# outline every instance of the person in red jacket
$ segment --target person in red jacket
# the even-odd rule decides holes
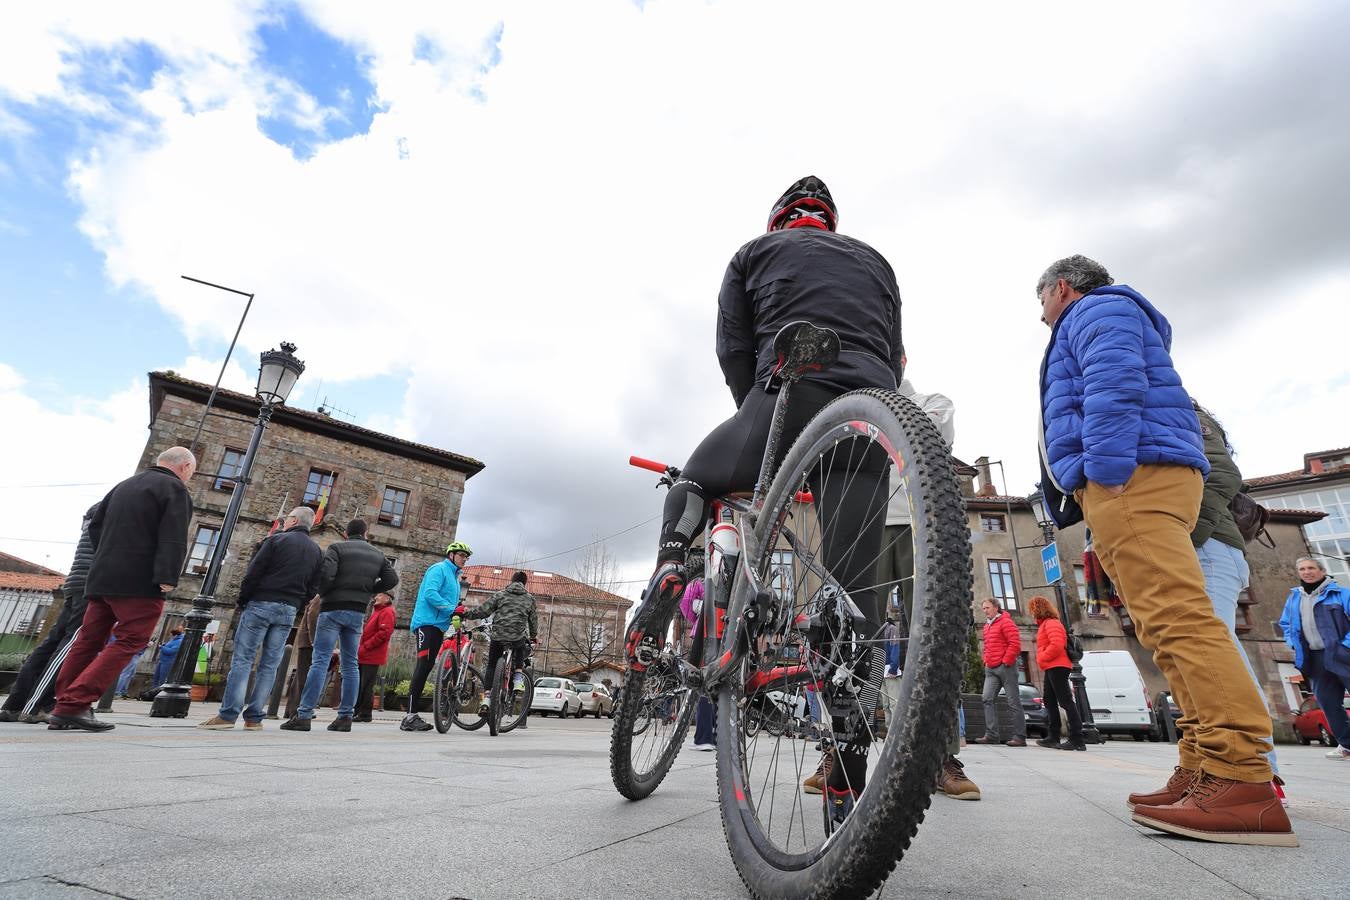
[[[1074,697],[1069,686],[1069,675],[1072,665],[1067,653],[1067,633],[1054,607],[1046,597],[1037,595],[1029,599],[1028,610],[1038,624],[1036,640],[1037,665],[1045,676],[1042,695],[1047,713],[1047,737],[1036,742],[1040,746],[1053,749],[1086,751],[1081,720]],[[1061,726],[1059,712],[1061,707],[1065,710],[1068,721],[1068,740],[1060,744]]]
[[[999,724],[996,702],[1000,690],[1004,690],[1013,720],[1014,736],[1005,743],[1011,747],[1026,747],[1026,723],[1020,700],[1017,662],[1021,649],[1020,634],[1010,615],[992,599],[985,599],[981,605],[987,620],[983,632],[983,659],[985,666],[985,678],[982,695],[987,733],[974,741],[979,744],[1004,744],[999,735]]]
[[[395,628],[395,609],[389,594],[381,593],[375,596],[373,609],[364,627],[358,650],[359,690],[352,722],[372,722],[373,692],[376,674],[379,668],[387,662],[390,640]]]

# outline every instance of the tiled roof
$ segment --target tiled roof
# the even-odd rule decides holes
[[[1303,469],[1284,473],[1244,479],[1244,485],[1249,488],[1295,481],[1309,475]]]
[[[465,472],[470,477],[483,469],[485,464],[476,459],[427,445],[410,441],[335,419],[323,414],[287,405],[277,407],[273,417],[274,421],[348,440],[354,443],[367,444],[415,458],[431,460]],[[151,372],[149,376],[151,384],[151,420],[157,415],[159,402],[155,392],[176,386],[173,393],[204,402],[209,395],[211,386],[185,378],[173,372]],[[259,402],[256,398],[222,388],[217,394],[214,404],[257,415]]]
[[[65,576],[57,574],[52,575],[19,573],[0,571],[0,588],[37,591],[47,593],[60,588],[65,580]]]
[[[1282,508],[1269,508],[1272,519],[1294,521],[1300,524],[1306,524],[1320,520],[1328,515],[1326,511]]]
[[[0,552],[0,571],[16,571],[35,570],[39,574],[60,575],[64,578],[63,573],[42,565],[4,552]]]
[[[546,597],[604,601],[623,604],[626,608],[631,603],[628,599],[558,574],[525,568],[529,578],[526,587],[533,594]],[[470,590],[494,592],[504,589],[510,582],[511,578],[518,569],[510,566],[494,566],[480,565],[463,567],[462,575],[468,577]]]

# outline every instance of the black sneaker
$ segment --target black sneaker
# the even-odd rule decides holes
[[[0,723],[11,723],[19,721],[19,715],[7,709],[0,709]]]
[[[311,730],[311,720],[301,718],[297,716],[291,718],[284,722],[279,726],[280,730],[300,731],[307,732]]]
[[[326,727],[328,731],[343,732],[350,732],[353,720],[349,717],[338,717]]]
[[[404,731],[417,732],[432,731],[434,726],[421,719],[417,714],[410,714],[404,718],[400,725],[400,729]]]
[[[1061,745],[1059,740],[1056,738],[1047,737],[1047,738],[1040,739],[1035,742],[1038,746],[1049,749],[1059,749]]]

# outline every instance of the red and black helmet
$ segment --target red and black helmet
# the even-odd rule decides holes
[[[834,232],[837,228],[837,210],[828,189],[822,180],[814,176],[807,176],[794,183],[774,204],[768,222],[767,231],[802,226],[824,228]]]

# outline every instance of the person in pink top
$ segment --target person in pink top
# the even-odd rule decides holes
[[[696,635],[690,659],[696,663],[701,663],[702,640],[698,639],[700,617],[704,603],[705,592],[701,569],[702,557],[692,552],[687,563],[690,571],[690,580],[679,602],[680,611],[690,626],[691,633]],[[700,694],[695,711],[695,725],[694,750],[715,751],[715,707],[711,700]]]

